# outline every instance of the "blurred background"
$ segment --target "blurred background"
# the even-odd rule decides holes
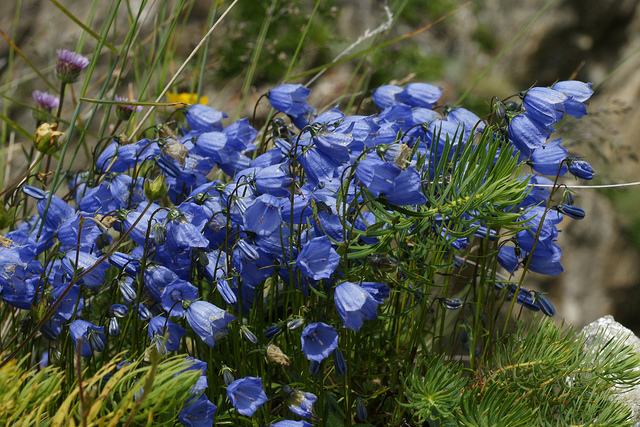
[[[329,0],[316,3],[309,0],[240,0],[211,38],[203,71],[194,59],[171,89],[175,92],[195,92],[200,74],[209,105],[229,114],[229,123],[236,117],[253,117],[255,108],[255,128],[263,123],[269,108],[261,96],[283,80],[301,36],[313,14],[306,41],[290,75],[295,75],[410,33],[418,33],[330,68],[325,73],[288,80],[294,83],[311,83],[310,103],[321,111],[336,105],[357,107],[362,115],[376,111],[369,100],[373,89],[384,84],[402,84],[421,81],[444,87],[443,104],[452,104],[477,81],[462,105],[481,116],[488,113],[492,97],[505,98],[535,85],[549,85],[559,80],[576,79],[594,83],[598,89],[583,120],[562,122],[560,131],[571,154],[580,155],[595,167],[597,174],[592,182],[578,182],[568,177],[565,182],[577,185],[599,185],[640,181],[638,154],[640,147],[640,11],[637,0],[557,0],[548,6],[546,1],[486,0],[437,0],[421,1]],[[558,310],[557,318],[579,328],[608,313],[640,335],[640,227],[640,186],[604,189],[576,188],[575,201],[588,213],[585,221],[563,221],[559,240],[565,272],[554,278],[531,273],[524,286],[547,293]],[[1,2],[0,26],[5,40],[0,40],[0,111],[5,119],[1,121],[0,144],[3,154],[5,181],[25,170],[22,150],[31,144],[14,128],[19,126],[30,133],[36,128],[30,110],[20,104],[34,105],[31,95],[34,90],[50,90],[20,55],[10,51],[10,39],[34,68],[53,80],[57,49],[78,50],[89,57],[97,43],[63,12],[63,8],[97,32],[109,12],[110,2],[100,2],[20,0]],[[124,39],[139,8],[143,5],[136,50],[129,53],[135,65],[119,68],[123,83],[117,94],[151,102],[230,1],[220,1],[217,13],[211,1],[154,1],[130,0],[116,18],[115,32],[108,39],[116,47]],[[159,50],[169,53],[157,76],[145,76]],[[168,29],[163,9],[181,15],[182,25]],[[94,94],[100,82],[100,67],[106,67],[113,54],[104,48],[104,64],[96,68]],[[72,114],[75,94],[70,93],[63,116]],[[137,91],[148,79],[148,89],[142,96]],[[171,34],[167,45],[159,44],[165,34]],[[504,53],[504,48],[527,29]]]

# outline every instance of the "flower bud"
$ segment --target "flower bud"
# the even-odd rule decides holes
[[[273,325],[266,329],[266,330],[264,334],[265,338],[269,340],[270,340],[282,334],[283,330],[280,325]]]
[[[587,162],[583,160],[576,156],[568,156],[566,160],[568,167],[570,173],[579,178],[586,180],[591,180],[595,174],[595,171],[591,165]]]
[[[552,318],[556,313],[555,307],[552,304],[545,296],[539,293],[535,293],[535,304],[539,306],[541,311],[546,315]]]
[[[312,361],[311,361],[309,365],[309,372],[311,375],[315,375],[320,371],[321,363],[322,362]]]
[[[129,315],[129,310],[127,306],[120,304],[114,304],[109,307],[108,312],[109,317],[123,318]]]
[[[366,405],[363,400],[359,397],[356,400],[356,414],[357,418],[361,421],[365,421],[368,417],[368,413]]]
[[[171,177],[175,178],[179,178],[183,172],[177,164],[173,163],[173,161],[165,157],[160,157],[156,162],[159,168],[165,173]]]
[[[333,353],[334,365],[336,369],[336,373],[341,376],[346,375],[347,371],[347,365],[345,360],[343,354],[340,349],[336,349]]]
[[[166,240],[166,231],[165,227],[161,224],[157,222],[152,228],[154,235],[154,243],[158,246],[162,246],[165,244]]]
[[[228,386],[235,381],[233,374],[232,369],[225,365],[223,365],[222,370],[223,379],[226,385]]]
[[[304,325],[305,318],[297,318],[292,320],[287,323],[287,328],[290,330],[294,330],[298,329]]]
[[[117,318],[113,317],[110,317],[108,321],[108,326],[107,330],[109,335],[114,337],[118,337],[120,335],[121,331],[119,323]]]
[[[252,344],[257,344],[258,340],[257,336],[244,325],[241,325],[240,328],[241,334],[243,338]]]
[[[462,307],[463,303],[462,300],[455,298],[457,299],[447,299],[443,301],[443,305],[449,310],[457,310]]]
[[[585,211],[581,208],[576,206],[568,205],[559,205],[555,208],[560,212],[574,219],[579,220],[583,219],[586,215]]]
[[[147,198],[151,201],[156,201],[161,199],[168,193],[168,189],[165,176],[162,172],[155,180],[151,181],[149,179],[145,180],[144,187],[144,193]]]
[[[35,132],[33,139],[34,147],[39,151],[45,154],[52,154],[59,150],[66,140],[63,132],[57,131],[57,123],[42,123]]]
[[[104,334],[99,333],[93,330],[89,330],[89,342],[91,349],[97,352],[100,352],[104,350],[106,343],[104,339]]]
[[[132,284],[130,278],[128,282],[127,279],[123,279],[118,283],[119,289],[123,296],[124,301],[129,304],[133,304],[137,298],[137,293]]]

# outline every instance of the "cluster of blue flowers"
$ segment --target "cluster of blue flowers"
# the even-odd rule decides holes
[[[593,178],[593,169],[584,161],[567,153],[558,140],[547,141],[565,113],[580,118],[592,93],[589,84],[573,81],[556,83],[552,88],[533,88],[522,95],[522,105],[496,102],[492,119],[487,123],[465,108],[445,108],[443,117],[436,108],[442,89],[426,83],[415,83],[402,87],[387,85],[376,90],[372,98],[381,111],[371,116],[346,116],[337,107],[319,115],[307,102],[309,90],[300,85],[284,84],[267,93],[271,107],[289,117],[297,132],[277,116],[258,145],[258,133],[245,118],[223,127],[224,113],[200,104],[185,109],[185,121],[176,128],[160,124],[155,137],[126,144],[113,139],[97,157],[92,174],[84,170],[69,180],[69,197],[61,198],[36,187],[25,185],[22,191],[36,201],[37,213],[6,234],[0,252],[0,291],[5,304],[30,312],[36,321],[50,309],[53,312],[39,331],[54,347],[66,330],[85,359],[107,350],[135,316],[162,353],[178,351],[189,330],[213,349],[233,325],[249,343],[258,343],[257,333],[274,342],[286,330],[292,333],[300,328],[300,349],[308,360],[310,373],[318,372],[324,360],[333,355],[336,373],[345,374],[348,368],[339,344],[342,329],[361,330],[366,320],[374,320],[391,291],[384,282],[345,280],[345,242],[358,239],[368,245],[379,241],[366,233],[378,220],[372,212],[352,208],[368,198],[384,200],[388,207],[421,207],[428,202],[423,188],[435,179],[434,168],[443,152],[472,144],[476,135],[489,131],[538,173],[559,177],[568,171],[583,180]],[[522,204],[521,231],[499,249],[499,263],[510,272],[525,265],[532,271],[555,275],[562,271],[556,226],[565,215],[580,219],[585,213],[568,197],[550,211],[545,204],[551,195],[548,188],[534,187]],[[259,332],[243,319],[263,302],[266,280],[270,280],[271,298],[279,292],[327,292],[334,300],[335,316],[315,319],[292,316]],[[237,413],[250,417],[268,400],[261,377],[236,379],[226,371],[227,397]],[[178,418],[186,426],[212,425],[217,407],[207,398],[206,362],[189,359],[189,369],[199,369],[203,375]],[[286,386],[286,406],[299,417],[314,419],[314,394]],[[71,84],[87,63],[65,52],[66,66],[57,70]],[[551,315],[555,311],[545,298],[532,298],[519,289],[518,302]],[[103,293],[111,294],[109,306],[101,314],[88,307]],[[58,104],[49,96],[35,96],[42,108],[53,109]],[[535,175],[526,177],[531,184],[554,184],[550,179]],[[272,426],[311,426],[307,421],[283,421]],[[452,249],[461,250],[468,244],[467,238],[451,242]],[[130,105],[118,113],[126,120],[136,109]],[[461,308],[462,300],[447,300],[451,309]],[[418,157],[432,160],[417,164]]]

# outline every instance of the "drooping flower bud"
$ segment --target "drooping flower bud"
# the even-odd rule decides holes
[[[347,365],[345,360],[343,354],[340,349],[336,349],[333,354],[334,364],[334,365],[336,369],[336,373],[341,376],[346,375],[347,371]]]
[[[359,397],[356,400],[356,415],[359,420],[364,421],[368,418],[368,413],[366,405],[364,401]]]
[[[568,205],[559,205],[556,207],[558,211],[574,219],[579,220],[583,219],[586,215],[585,211],[581,208],[576,206]]]
[[[53,154],[61,148],[66,139],[63,132],[57,131],[57,123],[42,123],[38,128],[33,136],[33,142],[36,149],[45,154]]]

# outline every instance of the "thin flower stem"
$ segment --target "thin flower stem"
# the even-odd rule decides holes
[[[213,32],[226,16],[233,8],[239,0],[234,0],[233,2],[225,11],[195,47],[163,89],[158,97],[156,98],[155,103],[159,103],[160,101],[168,91],[190,61],[209,38]],[[155,106],[152,106],[131,133],[129,138],[132,139],[142,128],[142,127],[155,109]]]

